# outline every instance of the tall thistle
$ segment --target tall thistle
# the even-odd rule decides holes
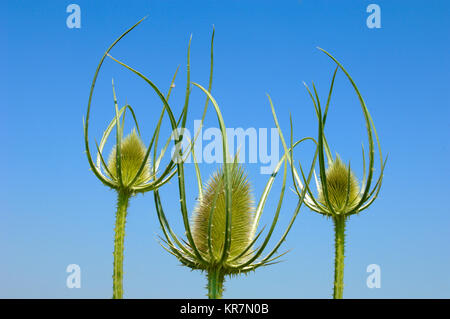
[[[196,172],[199,195],[197,204],[189,222],[186,202],[183,161],[178,162],[180,201],[181,211],[187,240],[183,240],[177,237],[171,227],[165,215],[158,190],[154,192],[156,206],[161,227],[164,235],[162,247],[177,258],[183,265],[195,270],[205,271],[207,275],[208,298],[213,299],[222,298],[224,281],[226,276],[244,274],[260,267],[272,264],[283,254],[274,256],[285,239],[293,224],[303,202],[303,198],[299,198],[298,202],[287,228],[272,250],[266,256],[261,257],[270,240],[277,223],[281,209],[286,185],[288,152],[284,155],[277,165],[268,181],[255,209],[254,210],[250,186],[243,168],[236,161],[230,162],[229,158],[225,126],[217,103],[207,90],[195,83],[194,84],[204,91],[214,106],[218,116],[222,137],[224,164],[210,179],[206,185],[202,186],[201,177],[197,163],[194,162]],[[261,235],[263,230],[256,233],[267,199],[277,174],[284,163],[283,183],[277,207],[269,230],[259,247],[255,247],[258,239]],[[308,177],[312,177],[312,168]],[[194,154],[193,144],[190,148]],[[298,141],[294,146],[302,142]],[[303,196],[307,193],[305,189]]]
[[[303,183],[293,164],[293,158],[289,158],[295,179],[295,188],[299,196],[304,195],[298,190],[307,191],[304,200],[305,205],[315,212],[332,218],[334,224],[335,240],[334,283],[333,298],[338,299],[343,298],[343,291],[345,239],[346,222],[351,215],[358,214],[369,207],[377,197],[381,188],[384,170],[387,158],[383,161],[380,144],[377,132],[372,119],[363,99],[355,83],[349,74],[339,62],[330,54],[324,50],[319,48],[333,60],[337,65],[333,75],[327,101],[324,112],[322,114],[322,106],[313,82],[314,96],[306,84],[304,84],[313,102],[318,120],[318,133],[317,148],[313,163],[314,164],[318,155],[320,178],[315,177],[318,196],[314,196],[305,177],[301,165],[300,169],[303,179]],[[360,186],[358,181],[350,166],[343,163],[338,155],[333,159],[325,134],[324,129],[336,74],[339,68],[343,71],[353,87],[358,97],[364,115],[369,144],[369,165],[366,177],[366,167],[364,146],[362,152],[363,156],[364,176]],[[377,143],[380,159],[381,173],[372,189],[372,185],[375,159],[374,135]],[[287,148],[276,118],[275,112],[272,111],[285,149]]]
[[[194,270],[206,271],[208,283],[208,297],[214,299],[222,297],[225,276],[236,275],[254,270],[262,266],[269,265],[282,255],[274,256],[285,239],[294,222],[304,199],[299,199],[291,219],[285,231],[273,248],[265,256],[261,257],[270,240],[278,220],[284,196],[287,171],[287,163],[288,153],[284,155],[277,165],[269,179],[255,209],[254,210],[250,186],[243,168],[229,157],[225,125],[218,104],[210,93],[212,84],[213,68],[213,52],[214,30],[211,41],[211,64],[208,90],[196,83],[191,82],[207,95],[202,118],[202,124],[210,101],[213,105],[217,116],[222,137],[223,157],[223,165],[210,179],[207,184],[203,185],[199,168],[195,158],[195,144],[197,133],[187,150],[181,150],[182,136],[175,133],[176,156],[180,208],[186,236],[186,240],[180,239],[171,228],[164,212],[158,189],[154,191],[154,198],[159,220],[163,233],[162,244],[163,248],[173,255],[184,265]],[[284,163],[283,183],[276,211],[270,228],[259,247],[255,247],[256,242],[263,232],[256,233],[267,199],[277,174]],[[185,153],[193,154],[199,195],[199,199],[193,213],[190,218],[187,210],[184,167]],[[188,81],[185,108],[182,112],[187,112],[191,81]],[[129,68],[149,83],[148,79],[138,72]],[[185,120],[181,124],[181,133],[185,127]],[[301,143],[302,140],[296,142],[293,147]],[[312,168],[308,177],[312,177]]]
[[[113,82],[113,92],[115,111],[115,116],[106,129],[99,144],[96,143],[97,151],[97,158],[95,164],[91,155],[88,137],[89,118],[92,98],[95,85],[98,75],[104,60],[114,46],[129,32],[142,22],[142,19],[113,42],[101,59],[94,75],[89,96],[86,118],[84,125],[85,148],[88,161],[92,171],[103,184],[115,190],[118,194],[115,229],[113,275],[113,299],[119,299],[123,298],[123,258],[126,218],[130,198],[138,193],[143,193],[157,189],[169,181],[175,174],[175,163],[171,160],[158,177],[159,167],[170,140],[169,139],[157,159],[157,142],[161,124],[165,110],[173,116],[170,110],[164,104],[158,123],[148,147],[144,145],[139,135],[139,128],[133,107],[126,105],[119,110]],[[116,128],[116,144],[111,151],[107,164],[104,159],[102,153],[108,138],[114,128]],[[126,110],[131,111],[137,131],[133,130],[127,137],[123,138],[123,129]],[[150,165],[150,153],[153,147],[153,165]],[[170,93],[170,89],[164,101],[168,100]],[[176,127],[176,123],[171,121],[172,125]]]

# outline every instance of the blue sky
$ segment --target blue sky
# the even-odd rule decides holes
[[[0,131],[3,143],[0,169],[0,248],[2,252],[0,267],[0,298],[110,298],[112,283],[113,231],[116,194],[101,184],[90,171],[84,152],[82,122],[86,109],[90,84],[99,58],[115,38],[145,15],[150,16],[114,49],[112,54],[140,70],[166,91],[178,64],[180,68],[172,101],[176,112],[180,110],[184,96],[186,48],[189,36],[193,35],[191,54],[192,80],[207,85],[209,66],[209,44],[213,24],[216,30],[214,92],[228,127],[274,128],[266,94],[270,92],[286,135],[289,127],[289,112],[293,116],[295,137],[316,136],[317,126],[312,105],[301,82],[315,82],[321,96],[325,100],[334,65],[316,46],[329,50],[343,63],[358,85],[374,119],[384,152],[390,155],[380,196],[372,207],[348,222],[344,298],[450,298],[450,269],[449,243],[450,210],[444,199],[449,195],[449,79],[449,3],[445,1],[152,1],[5,1],[0,4],[0,33],[2,38],[0,88],[3,104]],[[333,241],[332,222],[303,207],[284,247],[291,250],[284,262],[226,282],[224,298],[330,298],[332,291]],[[155,238],[160,232],[151,193],[132,199],[127,224],[124,289],[126,298],[205,298],[205,275],[180,266],[177,260],[160,248]],[[143,82],[111,61],[106,61],[94,95],[90,137],[98,139],[113,114],[110,82],[114,76],[120,104],[127,102],[135,108],[146,139],[150,136],[161,106],[154,94]],[[361,175],[361,142],[366,141],[363,118],[357,99],[345,77],[339,73],[327,124],[327,133],[331,147]],[[163,191],[162,199],[171,221],[181,235],[176,183],[172,182]],[[74,290],[66,287],[66,266],[73,263],[81,266],[83,287]],[[259,164],[247,164],[247,169],[256,196],[260,195],[268,175],[259,175]],[[371,2],[381,6],[381,29],[368,29],[366,8]],[[68,29],[66,7],[73,2],[81,7],[81,29]],[[377,263],[381,268],[381,289],[368,289],[366,266]],[[204,98],[198,90],[193,90],[188,126],[200,117]],[[288,194],[276,235],[280,235],[295,205],[295,196]],[[189,206],[194,206],[196,191],[191,166],[187,165]],[[275,209],[278,182],[261,223],[268,223]],[[307,162],[313,150],[308,145],[295,154],[298,159]],[[203,179],[217,166],[203,164]],[[218,126],[211,111],[205,125]]]

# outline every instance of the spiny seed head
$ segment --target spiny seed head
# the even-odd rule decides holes
[[[133,128],[133,131],[121,141],[121,166],[122,180],[124,185],[129,185],[139,170],[145,157],[147,149],[135,130]],[[108,168],[112,175],[111,178],[118,179],[118,167],[116,159],[117,145],[113,147],[108,160]],[[134,184],[137,185],[147,182],[150,178],[150,164],[148,160],[146,165]]]
[[[211,241],[212,251],[215,259],[220,258],[225,239],[226,212],[225,207],[225,186],[223,169],[219,169],[210,179],[203,191],[203,195],[199,200],[193,214],[192,223],[192,232],[194,241],[198,249],[208,255],[208,229],[210,216],[215,197],[216,198],[215,207],[212,214]],[[253,201],[250,186],[243,169],[240,165],[236,164],[231,167],[230,181],[232,184],[232,198],[231,213],[232,217],[231,230],[231,242],[230,251],[228,259],[231,259],[239,255],[250,243],[253,238],[252,230],[251,230],[254,220]]]
[[[334,211],[339,214],[344,214],[353,208],[357,204],[357,200],[360,196],[359,193],[360,191],[358,181],[354,174],[350,169],[350,167],[345,165],[341,160],[338,154],[335,159],[326,170],[326,182],[329,201]],[[328,207],[328,204],[323,192],[322,186],[318,184],[318,198],[319,202]]]

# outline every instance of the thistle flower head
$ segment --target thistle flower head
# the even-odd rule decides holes
[[[129,185],[138,173],[142,163],[145,159],[147,149],[146,147],[133,128],[133,131],[121,141],[121,172],[122,180],[125,185]],[[115,145],[110,153],[107,165],[108,169],[108,174],[111,179],[119,179],[118,169],[119,171],[119,166],[117,162],[117,145]],[[140,173],[135,181],[135,185],[140,185],[145,183],[150,180],[151,176],[150,171],[150,163],[148,158],[143,169]]]
[[[93,172],[100,181],[105,185],[119,191],[124,191],[131,194],[142,193],[157,189],[169,181],[176,174],[175,165],[173,161],[168,164],[160,176],[156,176],[162,159],[167,149],[167,146],[162,149],[159,157],[156,157],[156,147],[155,142],[158,138],[165,108],[162,109],[158,124],[151,141],[148,147],[146,147],[140,137],[139,125],[133,108],[128,104],[119,109],[117,101],[113,82],[112,86],[115,108],[115,116],[109,124],[104,132],[101,140],[99,144],[96,143],[97,151],[97,156],[95,164],[91,155],[88,138],[88,125],[90,106],[88,106],[88,110],[84,127],[86,152],[89,164]],[[104,159],[102,153],[109,137],[114,128],[116,128],[116,145],[112,148],[107,163]],[[136,127],[127,137],[123,138],[123,128],[127,109],[131,113]],[[173,113],[168,109],[173,127],[176,127],[176,123],[173,117]],[[150,151],[153,151],[154,166],[150,166]],[[167,103],[166,99],[162,100]]]
[[[210,236],[212,252],[212,261],[219,259],[225,239],[224,237],[226,221],[225,187],[223,170],[219,169],[210,179],[204,189],[203,194],[199,200],[195,209],[192,219],[192,233],[194,241],[199,251],[208,254],[208,248],[209,224],[211,218],[211,227]],[[251,242],[253,238],[252,228],[254,221],[253,202],[249,183],[241,165],[233,165],[231,172],[232,195],[231,218],[232,222],[231,227],[231,239],[230,252],[227,260],[231,260],[238,256]]]
[[[318,201],[325,206],[331,205],[336,214],[345,214],[345,212],[350,211],[355,205],[360,196],[360,191],[358,181],[353,172],[351,171],[350,166],[346,166],[341,160],[339,156],[336,156],[335,160],[331,162],[329,167],[327,168],[325,176],[326,176],[328,203],[324,193],[323,192],[323,188],[319,183],[318,188]]]
[[[267,184],[257,207],[254,209],[251,187],[243,167],[235,162],[226,164],[213,174],[208,182],[201,190],[199,197],[189,223],[186,219],[188,213],[183,211],[187,240],[183,242],[172,231],[163,212],[158,192],[155,192],[155,202],[158,212],[160,223],[165,236],[163,240],[167,246],[161,244],[166,250],[178,258],[182,264],[192,269],[210,272],[219,272],[222,276],[246,273],[262,266],[270,265],[285,253],[275,255],[283,242],[297,215],[301,205],[298,205],[287,229],[276,245],[265,257],[261,257],[272,235],[280,213],[281,203],[284,193],[284,186],[281,194],[276,212],[273,218],[272,225],[263,242],[259,247],[254,247],[257,240],[262,233],[262,230],[256,234],[259,218],[264,208],[266,200],[278,171],[286,160],[287,154],[279,162]],[[287,168],[285,164],[283,186],[286,182]],[[227,204],[227,197],[232,201]],[[229,167],[225,173],[225,165]]]
[[[379,138],[372,118],[357,86],[342,64],[329,53],[319,48],[323,52],[331,58],[337,65],[332,78],[326,104],[321,102],[314,83],[312,92],[304,82],[305,86],[314,105],[318,122],[318,137],[316,142],[317,148],[311,168],[318,160],[320,179],[316,179],[318,194],[317,199],[313,194],[309,186],[309,182],[306,178],[300,165],[302,182],[295,167],[291,167],[295,173],[295,189],[298,196],[302,198],[299,190],[306,191],[303,199],[306,206],[316,212],[328,216],[344,215],[349,216],[360,212],[368,208],[376,199],[381,188],[383,178],[383,174],[387,159],[383,160]],[[367,173],[364,146],[362,150],[364,171],[361,186],[349,166],[344,165],[338,155],[334,160],[325,134],[325,126],[336,74],[340,68],[351,84],[358,98],[363,112],[369,145],[369,159]],[[375,165],[375,140],[378,148],[381,171],[373,187]],[[292,135],[292,121],[291,123],[291,137]],[[284,145],[286,153],[288,148]],[[326,163],[329,164],[326,170]]]
[[[166,151],[167,147],[163,148],[157,158],[157,146],[163,115],[167,112],[173,130],[177,130],[177,123],[168,102],[171,88],[166,98],[152,81],[136,70],[122,62],[112,57],[109,53],[117,43],[146,18],[143,18],[127,30],[114,41],[105,52],[99,62],[91,84],[86,115],[83,119],[85,150],[89,165],[95,176],[105,185],[118,191],[124,191],[133,194],[155,190],[168,182],[176,174],[175,163],[171,160],[163,170],[159,167]],[[108,57],[140,77],[155,91],[163,104],[160,117],[149,146],[145,147],[137,134],[133,132],[122,141],[125,114],[128,109],[131,113],[139,134],[139,128],[133,108],[128,104],[119,109],[114,86],[114,82],[112,82],[115,116],[104,132],[99,144],[96,143],[97,149],[96,161],[92,158],[88,134],[92,99],[96,82],[100,71],[106,57]],[[102,154],[103,149],[111,133],[116,127],[116,145],[113,149],[107,164]],[[150,151],[153,151],[153,167],[150,168]],[[176,77],[176,72],[170,87],[172,88]],[[185,120],[187,112],[181,118]],[[161,172],[160,176],[156,176],[157,172]]]

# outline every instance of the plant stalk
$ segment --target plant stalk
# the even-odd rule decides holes
[[[208,276],[207,274],[208,282],[208,295],[209,299],[221,299],[223,291],[224,275],[220,270],[221,269],[213,269],[208,271]]]
[[[343,295],[344,281],[343,283],[344,275],[344,263],[345,237],[345,231],[346,221],[345,216],[335,216],[333,218],[335,234],[335,263],[334,284],[333,299],[342,299]]]
[[[128,205],[131,195],[129,192],[122,190],[118,190],[118,196],[116,218],[115,230],[114,251],[114,257],[113,284],[113,299],[123,299],[123,256],[124,248],[125,228],[127,212]]]

